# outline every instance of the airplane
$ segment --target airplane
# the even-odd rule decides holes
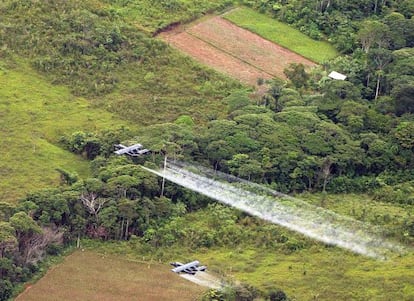
[[[191,275],[195,275],[198,271],[206,271],[207,267],[205,266],[199,266],[199,261],[194,261],[184,264],[180,262],[174,262],[170,263],[174,268],[170,270],[174,272],[176,273],[180,273],[183,272]]]
[[[135,144],[127,147],[127,146],[120,144],[116,144],[115,147],[117,149],[115,152],[115,154],[119,155],[126,154],[130,156],[136,157],[139,156],[146,154],[150,152],[151,151],[147,149],[143,149],[143,146],[140,144]]]

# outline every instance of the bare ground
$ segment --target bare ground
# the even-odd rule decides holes
[[[215,16],[190,25],[175,28],[171,31],[163,32],[160,37],[176,48],[191,56],[200,62],[232,77],[236,78],[245,83],[251,85],[255,85],[258,78],[270,79],[274,77],[285,78],[283,71],[290,63],[301,63],[307,66],[315,66],[315,63],[289,50],[267,40],[247,30],[243,29],[224,19],[219,16]]]
[[[14,300],[21,301],[56,301],[74,301],[79,300],[100,301],[147,300],[156,301],[181,300],[185,301],[196,300],[200,297],[205,288],[185,280],[170,271],[170,267],[166,265],[146,263],[140,263],[121,259],[115,256],[108,256],[89,251],[78,251],[65,258],[64,262],[51,269],[46,275],[33,285],[27,287],[25,291]]]

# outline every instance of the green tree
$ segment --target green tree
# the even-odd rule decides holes
[[[8,221],[11,216],[13,215],[15,208],[15,206],[7,202],[0,202],[0,221]]]
[[[399,49],[405,47],[407,43],[406,40],[406,36],[405,32],[407,25],[409,26],[407,21],[403,15],[397,12],[393,12],[389,14],[384,18],[385,25],[386,23],[389,27],[391,35],[390,36],[391,49]]]
[[[1,258],[5,257],[7,253],[16,249],[18,245],[18,242],[16,236],[15,229],[7,222],[0,222],[0,258]]]
[[[393,89],[392,94],[395,100],[395,112],[397,116],[400,116],[406,113],[414,113],[414,80],[413,83],[409,84],[402,84],[397,86]]]
[[[402,121],[396,128],[394,133],[395,137],[399,143],[403,148],[409,149],[413,149],[414,145],[414,122],[408,121]]]
[[[3,301],[9,300],[9,297],[11,297],[13,290],[13,285],[9,280],[5,279],[0,279],[0,300]]]
[[[105,229],[104,233],[108,236],[104,238],[118,238],[120,237],[120,233],[123,229],[119,229],[118,221],[119,213],[116,202],[114,201],[110,201],[106,203],[105,207],[100,210],[99,215],[99,222],[100,222],[99,226],[104,228]]]
[[[294,86],[294,87],[299,88],[306,87],[309,79],[309,74],[306,72],[305,67],[303,64],[291,63],[284,71],[284,73],[289,80],[291,81]]]
[[[380,85],[385,73],[385,69],[392,61],[392,56],[391,51],[388,50],[383,48],[377,48],[371,50],[368,55],[369,66],[371,67],[377,77],[375,93],[375,99],[376,101],[380,93]]]
[[[41,229],[31,217],[24,212],[16,212],[10,219],[10,225],[15,229],[16,237],[18,242],[18,246],[19,256],[22,263],[24,265],[26,264],[28,259],[27,254],[28,249],[30,244],[30,241],[34,236],[42,233]]]
[[[362,22],[359,30],[357,34],[358,39],[361,44],[362,48],[366,53],[370,52],[371,48],[376,47],[383,48],[387,48],[389,44],[390,36],[390,32],[389,27],[385,24],[379,21],[366,20]]]
[[[139,184],[138,179],[132,176],[128,175],[121,175],[116,177],[115,177],[108,180],[107,184],[107,188],[111,193],[115,192],[117,197],[122,198],[126,198],[128,194],[128,196],[134,196],[138,193],[139,193],[136,188]]]
[[[118,202],[118,206],[119,214],[121,218],[120,234],[119,237],[121,239],[128,239],[129,237],[129,228],[133,220],[137,218],[138,216],[137,205],[138,205],[137,201],[134,201],[126,199],[123,199]]]
[[[240,90],[233,93],[222,100],[226,103],[227,103],[228,109],[228,113],[230,113],[240,109],[250,104],[250,99],[247,91]]]

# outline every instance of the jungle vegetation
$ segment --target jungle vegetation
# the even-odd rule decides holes
[[[5,194],[0,201],[0,300],[6,300],[18,291],[18,284],[27,281],[42,268],[40,264],[47,254],[58,254],[64,247],[88,238],[84,243],[120,254],[149,254],[165,260],[178,254],[192,255],[203,249],[207,261],[213,254],[218,266],[229,260],[250,260],[254,256],[271,267],[270,254],[276,253],[291,262],[289,271],[295,270],[300,257],[313,262],[312,267],[300,269],[301,277],[290,275],[295,282],[271,278],[284,284],[288,295],[309,298],[311,283],[304,276],[308,273],[323,273],[326,251],[345,258],[342,269],[351,275],[345,283],[325,281],[325,286],[338,285],[341,293],[337,295],[328,289],[321,293],[324,300],[341,299],[374,300],[379,293],[395,299],[414,298],[414,287],[409,281],[412,256],[402,257],[393,271],[382,270],[377,263],[369,262],[328,246],[324,246],[274,225],[270,225],[174,185],[167,185],[165,193],[161,196],[159,179],[141,169],[138,164],[157,167],[166,153],[171,158],[192,161],[292,194],[301,194],[309,201],[364,221],[383,226],[387,236],[409,245],[414,242],[414,152],[414,6],[410,0],[380,1],[245,0],[240,3],[298,29],[312,38],[330,42],[342,54],[309,71],[300,65],[292,65],[284,71],[289,81],[277,79],[267,82],[266,94],[253,93],[252,89],[196,63],[152,36],[176,22],[187,22],[207,13],[222,10],[238,3],[228,1],[162,0],[153,5],[152,1],[127,0],[109,1],[61,1],[5,0],[0,3],[0,77],[3,83],[0,101],[2,124],[21,141],[32,138],[44,151],[43,156],[64,157],[58,166],[52,165],[35,178],[44,189],[34,190],[29,184],[27,193]],[[269,300],[283,300],[281,291],[267,282],[253,271],[243,265],[232,271],[248,284],[231,295],[238,300],[251,300],[260,296]],[[142,142],[153,154],[136,160],[113,156],[113,143]],[[326,76],[332,70],[347,74],[347,81],[333,81]],[[378,268],[389,281],[385,290],[377,280]],[[1,170],[1,177],[18,177],[10,167]],[[2,148],[9,166],[20,164]],[[29,174],[19,175],[19,182],[32,182]],[[59,125],[65,112],[73,112],[76,118],[68,118]],[[358,291],[359,282],[371,289]],[[354,265],[364,266],[365,270],[353,269]],[[39,160],[37,153],[30,160]],[[42,173],[47,180],[42,185]]]

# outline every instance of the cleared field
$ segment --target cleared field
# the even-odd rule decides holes
[[[161,35],[162,38],[175,47],[191,56],[202,63],[210,66],[228,75],[236,78],[247,84],[255,84],[258,78],[267,78],[277,77],[286,78],[282,71],[292,63],[301,63],[307,66],[314,66],[315,63],[299,55],[269,41],[247,30],[243,29],[220,17],[211,17],[184,30],[176,29],[170,32],[166,32]]]
[[[245,83],[252,85],[256,83],[257,78],[262,78],[269,79],[273,77],[273,75],[258,69],[255,67],[244,62],[228,53],[219,50],[215,47],[193,36],[186,32],[182,32],[182,33],[166,38],[167,41],[176,47],[200,62],[232,77],[236,78]]]
[[[172,273],[167,265],[147,264],[123,260],[115,256],[105,256],[89,251],[77,251],[66,258],[64,262],[51,270],[45,276],[15,299],[19,301],[52,301],[56,300],[85,301],[103,301],[144,300],[159,301],[180,300],[184,301],[197,300],[205,289]]]
[[[247,29],[270,41],[274,42],[316,62],[320,63],[338,56],[338,53],[332,45],[325,41],[317,41],[312,39],[306,35],[288,25],[252,10],[244,7],[235,9],[224,15],[224,18],[243,28]]]

